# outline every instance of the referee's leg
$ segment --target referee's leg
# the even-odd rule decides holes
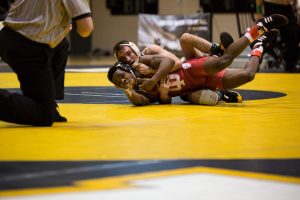
[[[14,94],[2,89],[0,91],[0,120],[15,123],[32,125],[37,126],[51,126],[53,122],[55,110],[55,98],[54,79],[49,60],[52,52],[47,50],[49,47],[37,44],[29,40],[10,30],[2,30],[0,34],[1,49],[0,54],[3,60],[9,64],[9,65],[17,74],[23,94]]]

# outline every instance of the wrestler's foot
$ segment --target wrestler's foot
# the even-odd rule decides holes
[[[266,32],[270,31],[271,29],[278,28],[287,24],[288,22],[288,18],[282,15],[278,14],[274,14],[272,15],[267,17],[261,18],[257,20],[257,25],[261,27]]]
[[[229,33],[225,32],[222,32],[220,35],[220,44],[212,44],[211,48],[210,49],[211,53],[214,55],[220,56],[219,57],[223,55],[226,48],[234,41],[232,37]]]
[[[243,97],[237,92],[233,91],[221,90],[223,91],[218,91],[221,95],[221,99],[219,100],[227,102],[228,103],[241,103],[243,101]]]
[[[232,37],[229,33],[225,32],[221,32],[220,37],[220,42],[221,40],[220,45],[220,46],[223,50],[227,49],[228,46],[234,42],[233,38]]]
[[[266,50],[272,43],[272,41],[274,41],[279,33],[279,30],[277,29],[273,29],[268,32],[265,32],[265,33],[250,44],[251,49],[257,48],[261,46],[263,46],[264,50]]]

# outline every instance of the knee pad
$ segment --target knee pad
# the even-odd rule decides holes
[[[209,90],[201,90],[201,94],[199,98],[199,104],[204,105],[216,105],[218,101],[219,97],[217,93],[215,91]]]

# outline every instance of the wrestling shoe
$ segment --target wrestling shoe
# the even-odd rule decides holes
[[[243,101],[243,97],[237,92],[233,91],[222,90],[218,91],[220,95],[221,99],[219,100],[227,102],[228,103],[241,103]]]
[[[217,55],[219,57],[223,55],[226,48],[234,41],[232,37],[229,33],[225,32],[222,32],[220,35],[220,44],[217,44],[213,43],[210,49],[210,51],[213,55]]]
[[[272,42],[273,41],[274,41],[279,33],[279,30],[277,29],[273,29],[268,32],[266,32],[250,44],[250,48],[252,49],[260,47],[258,46],[263,46],[264,50],[265,50],[269,47],[271,46]]]
[[[223,50],[227,49],[228,46],[234,42],[233,38],[232,37],[229,33],[225,32],[221,32],[220,37],[220,46]]]
[[[278,28],[287,24],[288,24],[288,18],[282,15],[278,14],[274,14],[267,17],[261,18],[257,20],[257,25],[261,27],[266,32],[270,31],[271,29]]]

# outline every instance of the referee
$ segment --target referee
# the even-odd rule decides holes
[[[0,32],[0,56],[13,70],[17,75],[19,81],[22,94],[12,93],[0,88],[0,119],[7,122],[37,126],[52,126],[53,122],[58,121],[68,121],[60,115],[56,109],[57,104],[54,100],[64,99],[64,82],[65,68],[67,61],[69,44],[66,37],[70,30],[71,19],[75,21],[77,26],[77,32],[80,36],[85,37],[89,36],[93,29],[93,23],[91,15],[91,11],[86,0],[15,0],[11,5],[8,15],[3,23],[4,27]]]

